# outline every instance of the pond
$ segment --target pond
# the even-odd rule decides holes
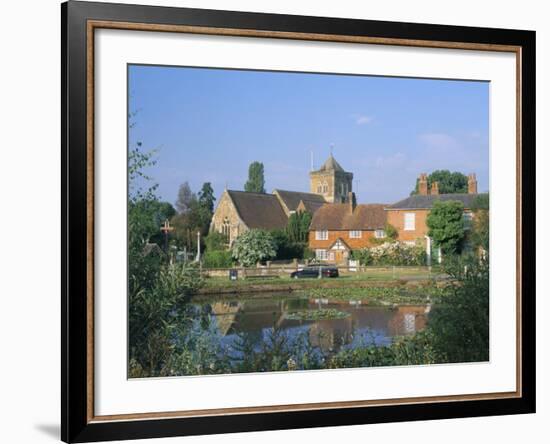
[[[326,353],[336,352],[344,348],[352,348],[371,345],[381,346],[390,345],[393,337],[411,335],[425,328],[429,307],[425,305],[374,306],[360,300],[347,300],[310,297],[306,294],[280,293],[238,295],[220,295],[204,296],[193,303],[198,310],[211,315],[211,321],[224,348],[233,349],[240,336],[246,335],[253,343],[255,349],[259,350],[266,338],[274,328],[284,333],[290,341],[306,336],[312,345]],[[318,316],[320,312],[326,316]]]

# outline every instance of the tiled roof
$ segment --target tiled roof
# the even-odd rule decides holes
[[[243,222],[251,229],[255,228],[262,229],[276,229],[286,227],[288,219],[277,197],[273,194],[255,193],[240,191],[228,190],[227,192],[232,200],[239,215]]]
[[[308,200],[302,200],[301,202],[306,211],[312,214],[314,214],[317,210],[323,206],[325,202],[312,201]]]
[[[471,208],[475,198],[480,194],[472,194],[459,193],[455,194],[422,195],[414,195],[386,207],[388,209],[431,209],[435,201],[461,201],[464,205],[465,208]]]
[[[319,206],[325,203],[324,197],[318,194],[302,192],[297,192],[291,191],[274,189],[273,193],[278,195],[287,207],[289,211],[296,211],[301,201],[303,201],[307,209],[308,204],[311,203],[311,209],[316,204]]]
[[[368,230],[383,229],[386,223],[385,204],[365,204],[357,205],[352,214],[349,203],[342,204],[326,204],[317,210],[313,216],[310,228],[312,230]]]

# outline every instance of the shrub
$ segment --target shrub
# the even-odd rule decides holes
[[[276,245],[272,235],[268,232],[263,230],[253,229],[238,236],[232,247],[232,257],[245,267],[253,266],[258,262],[273,259],[276,255]]]
[[[214,231],[210,233],[204,238],[205,246],[207,251],[221,251],[227,249],[227,236]]]
[[[226,250],[226,251],[207,250],[203,256],[203,266],[207,268],[228,268],[233,265],[233,261],[231,251]]]
[[[386,242],[378,246],[352,251],[352,258],[359,260],[361,265],[424,265],[426,262],[426,254],[422,245],[415,245],[413,246],[396,242]]]
[[[428,329],[432,336],[432,344],[435,350],[443,357],[442,362],[472,362],[487,361],[489,357],[489,265],[488,260],[471,255],[466,257],[449,257],[444,264],[444,271],[451,276],[452,280],[435,300],[434,308],[430,314]]]

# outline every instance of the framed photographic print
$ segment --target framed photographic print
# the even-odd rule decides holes
[[[69,1],[62,5],[62,254],[62,440],[77,442],[525,413],[535,412],[535,32],[525,31]]]

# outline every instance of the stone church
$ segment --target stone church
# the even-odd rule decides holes
[[[275,189],[271,194],[265,193],[255,193],[233,190],[225,190],[220,198],[212,219],[210,231],[215,231],[223,234],[227,237],[229,245],[241,234],[250,229],[280,229],[285,228],[291,214],[298,211],[307,211],[313,214],[326,203],[343,203],[348,201],[352,188],[353,173],[345,171],[331,154],[321,168],[310,172],[310,192],[291,191]]]

